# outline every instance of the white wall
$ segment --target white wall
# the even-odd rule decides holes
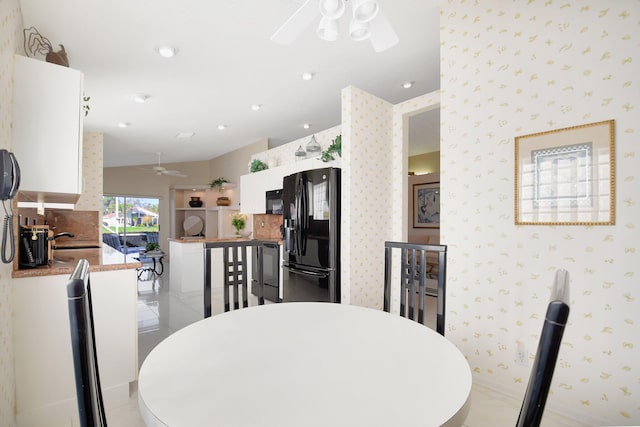
[[[571,273],[572,306],[547,406],[593,425],[640,424],[640,333],[640,294],[638,290],[640,225],[638,126],[640,122],[640,2],[632,0],[527,1],[450,1],[441,1],[441,156],[442,210],[441,241],[449,247],[446,336],[459,346],[470,362],[475,381],[522,398],[531,367],[514,363],[518,341],[523,342],[531,358],[534,354],[555,270],[564,267]],[[514,136],[610,119],[616,119],[616,226],[514,226]]]

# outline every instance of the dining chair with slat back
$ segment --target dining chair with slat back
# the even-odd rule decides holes
[[[223,274],[223,294],[224,312],[231,311],[231,292],[233,296],[233,310],[240,309],[240,302],[242,302],[242,308],[248,307],[248,284],[250,272],[249,267],[249,254],[253,247],[257,249],[256,268],[258,276],[255,280],[258,287],[258,305],[264,305],[263,255],[262,241],[256,240],[249,241],[233,241],[211,242],[204,243],[205,258],[204,262],[205,268],[204,274],[205,278],[204,289],[204,317],[210,317],[212,313],[211,291],[214,274]],[[222,269],[218,270],[212,264],[212,249],[221,248],[223,252],[223,260]]]
[[[436,331],[444,336],[445,318],[446,272],[446,261],[447,249],[446,245],[433,245],[386,241],[385,246],[384,302],[383,307],[385,311],[389,312],[391,303],[391,289],[394,283],[400,283],[400,315],[415,320],[420,323],[424,323],[424,295],[436,298]],[[400,257],[399,279],[393,280],[394,271],[392,261],[398,250]],[[434,276],[437,284],[435,288],[427,286],[427,280],[431,281],[433,270],[438,270]],[[429,254],[437,256],[437,264],[431,263]],[[415,302],[417,298],[418,306],[416,311]]]
[[[67,291],[71,341],[74,367],[77,402],[81,427],[106,427],[107,425],[100,382],[94,327],[93,312],[89,275],[89,264],[87,260],[81,259],[77,264],[67,283]]]
[[[536,427],[540,425],[560,348],[562,337],[568,318],[570,309],[569,302],[569,273],[562,269],[557,271],[539,341],[527,388],[517,423],[517,427]]]

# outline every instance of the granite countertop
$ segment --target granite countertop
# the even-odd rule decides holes
[[[239,237],[221,238],[216,238],[194,237],[188,238],[170,238],[169,241],[179,243],[202,243],[217,242],[240,241],[249,241],[254,239],[248,238]]]
[[[97,242],[74,242],[73,244],[62,248],[59,246],[53,250],[53,261],[50,265],[16,270],[14,269],[12,273],[12,278],[19,278],[43,276],[56,275],[70,275],[79,259],[88,259],[90,266],[90,272],[108,271],[126,269],[136,269],[143,265],[135,259],[138,254],[130,254],[126,256],[118,251],[107,245]],[[85,246],[99,246],[91,248]]]
[[[260,240],[263,241],[272,241],[281,244],[282,240],[280,239],[274,239],[266,238],[262,239],[256,238],[242,238],[244,237],[236,238],[203,238],[188,238],[184,239],[180,238],[170,238],[169,241],[179,243],[210,243],[221,242],[244,241]]]

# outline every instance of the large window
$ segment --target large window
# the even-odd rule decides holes
[[[145,249],[148,243],[158,243],[159,221],[159,199],[133,196],[114,196],[103,196],[103,216],[102,225],[103,241],[124,254],[137,253]]]

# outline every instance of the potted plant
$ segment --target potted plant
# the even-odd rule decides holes
[[[221,192],[223,191],[225,186],[224,185],[225,183],[229,183],[229,181],[223,177],[219,177],[211,182],[210,185],[211,188],[215,188],[217,191]]]
[[[228,180],[223,177],[219,177],[210,183],[211,188],[215,189],[223,195],[226,185],[224,184],[231,184]],[[216,203],[217,206],[228,206],[231,204],[231,200],[225,196],[221,196],[217,198]]]
[[[255,159],[250,162],[249,169],[251,173],[253,173],[268,169],[269,168],[267,164],[258,159]]]
[[[154,242],[149,242],[151,243],[147,243],[145,249],[145,253],[156,252],[160,252],[160,246],[159,244]]]
[[[341,157],[341,133],[333,140],[331,145],[326,150],[322,152],[320,159],[324,162],[328,162],[336,159],[335,158],[334,153]]]
[[[236,230],[236,236],[239,237],[241,236],[241,232],[239,231],[243,230],[246,224],[247,217],[243,214],[239,213],[235,213],[232,215],[232,219],[231,221],[232,225]]]

